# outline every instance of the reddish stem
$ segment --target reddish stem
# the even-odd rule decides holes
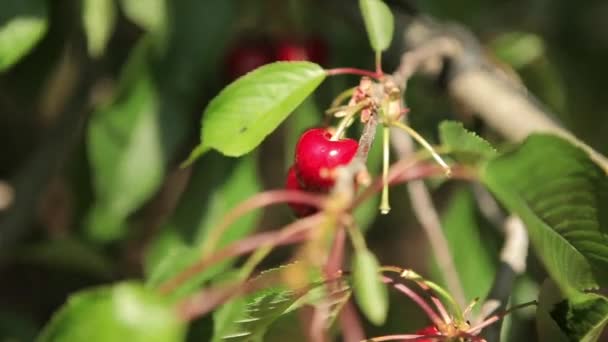
[[[428,303],[427,303],[416,293],[403,284],[397,283],[392,279],[386,276],[382,276],[384,282],[388,284],[393,284],[393,287],[403,293],[416,303],[425,313],[433,323],[436,326],[440,326],[444,324],[442,320],[433,310]]]
[[[308,239],[308,230],[317,226],[323,218],[323,214],[319,213],[296,221],[284,227],[282,230],[262,233],[237,241],[225,247],[214,254],[199,261],[181,272],[161,285],[159,288],[161,293],[169,293],[197,274],[201,272],[211,265],[228,258],[234,257],[251,252],[261,247],[266,246],[276,247],[276,246],[296,243]]]
[[[355,307],[351,299],[349,299],[345,304],[341,311],[339,315],[339,320],[340,326],[342,333],[344,342],[357,342],[361,341],[365,338],[365,334],[359,316]]]
[[[206,241],[203,245],[203,253],[208,254],[212,252],[220,239],[228,228],[240,217],[253,210],[274,204],[289,202],[310,205],[317,208],[323,207],[324,197],[302,191],[292,190],[271,190],[254,195],[240,204],[229,212],[223,219],[221,224],[211,231]]]
[[[440,340],[445,338],[445,336],[439,335],[430,335],[408,334],[400,334],[398,335],[389,335],[377,337],[367,340],[369,342],[395,341],[416,341],[425,340],[438,339]]]
[[[383,77],[383,75],[376,72],[374,72],[367,70],[355,68],[335,68],[333,69],[326,69],[325,71],[328,76],[341,75],[348,74],[353,75],[364,76],[369,77],[375,79],[379,79]]]

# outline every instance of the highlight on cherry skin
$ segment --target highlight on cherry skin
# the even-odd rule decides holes
[[[295,169],[297,177],[307,189],[313,190],[326,191],[334,185],[335,179],[334,168],[348,164],[353,158],[358,148],[358,141],[349,138],[341,139],[332,136],[330,132],[323,128],[312,128],[303,133],[296,146],[295,157]]]

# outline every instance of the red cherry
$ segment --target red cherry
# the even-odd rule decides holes
[[[298,177],[307,188],[324,191],[330,188],[334,183],[332,172],[336,167],[348,164],[354,156],[358,147],[358,142],[352,139],[345,139],[334,141],[330,140],[332,136],[326,129],[320,128],[313,128],[303,133],[298,142],[296,147],[295,158],[295,166]]]
[[[302,217],[310,215],[316,212],[316,208],[304,204],[288,202],[288,204],[291,208],[294,213],[297,217]],[[286,181],[285,188],[288,190],[305,190],[298,181],[294,166],[289,168]]]
[[[415,334],[422,335],[439,335],[440,331],[434,326],[429,326],[415,332]],[[434,342],[438,339],[432,338],[428,339],[420,339],[416,340],[419,342]]]
[[[230,80],[235,79],[265,64],[272,62],[272,57],[271,50],[264,44],[257,42],[239,42],[228,52],[227,59],[227,74]]]
[[[311,61],[324,66],[327,62],[328,56],[328,47],[326,43],[322,38],[318,36],[314,36],[306,41],[305,44],[309,59]]]
[[[295,42],[287,41],[281,41],[276,48],[275,56],[276,60],[281,61],[306,61],[311,60],[306,46],[299,44]]]

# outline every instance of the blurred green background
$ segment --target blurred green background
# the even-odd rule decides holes
[[[293,113],[251,156],[236,160],[210,153],[188,169],[178,167],[199,140],[201,115],[208,100],[240,73],[247,58],[274,60],[286,58],[276,52],[286,46],[310,46],[308,57],[327,67],[373,67],[373,58],[355,1],[273,0],[90,0],[84,1],[2,0],[0,10],[0,341],[30,341],[70,293],[91,285],[147,275],[171,244],[193,245],[202,240],[209,226],[230,208],[257,191],[282,187],[298,134],[305,128],[325,123],[322,113],[336,94],[358,82],[355,77],[337,77],[326,81],[317,93]],[[568,129],[602,153],[608,153],[608,97],[605,93],[608,55],[608,4],[604,1],[495,0],[469,0],[455,1],[406,1],[423,15],[463,24],[476,34],[491,59],[512,77],[518,77]],[[469,187],[462,183],[432,184],[468,299],[485,295],[493,276],[501,234],[479,214]],[[356,214],[362,225],[368,227],[369,244],[383,263],[411,267],[438,280],[427,243],[412,215],[404,187],[392,191],[392,214],[377,218],[374,200]],[[407,101],[412,125],[433,142],[438,122],[446,118],[463,120],[469,128],[491,135],[482,124],[449,100],[437,82],[417,77],[408,88]],[[370,328],[370,334],[413,331],[425,324],[422,314],[403,298],[395,297],[386,327]],[[240,221],[240,232],[277,227],[293,220],[287,206],[276,206]],[[529,273],[517,283],[514,302],[534,299],[543,273],[531,256]],[[513,342],[533,333],[530,311],[515,313],[504,331]],[[398,31],[384,62],[386,72],[393,70],[404,47]],[[267,265],[284,261],[289,254],[285,249],[272,255]],[[376,150],[370,157],[370,169],[377,171],[380,159]],[[298,324],[282,323],[275,334],[287,333]],[[397,15],[397,28],[405,26],[404,15]],[[396,14],[404,9],[394,0]]]

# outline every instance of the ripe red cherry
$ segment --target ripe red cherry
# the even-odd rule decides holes
[[[415,334],[420,335],[439,335],[440,331],[434,326],[429,326],[415,332]],[[433,342],[437,340],[438,339],[432,338],[428,339],[420,339],[416,340],[419,342]]]
[[[306,61],[311,60],[306,46],[293,41],[289,41],[285,40],[278,43],[276,47],[275,58],[279,61]]]
[[[305,44],[309,59],[311,61],[324,66],[327,62],[328,56],[328,47],[325,41],[321,37],[317,36],[313,36],[306,41]]]
[[[332,136],[326,129],[320,128],[313,128],[303,133],[296,146],[295,159],[295,168],[299,179],[307,188],[321,191],[326,190],[334,185],[334,178],[333,171],[336,167],[348,164],[354,156],[358,147],[358,142],[352,139],[345,139],[334,141],[330,140]]]
[[[302,217],[310,215],[316,212],[316,208],[304,204],[289,202],[288,204],[291,208],[294,213],[297,217]],[[285,188],[288,190],[305,190],[301,185],[297,178],[297,176],[293,166],[289,168],[286,181]]]
[[[236,44],[233,48],[229,50],[227,57],[227,75],[231,81],[265,64],[272,62],[272,53],[270,48],[265,44],[253,41],[247,42],[243,41]]]

